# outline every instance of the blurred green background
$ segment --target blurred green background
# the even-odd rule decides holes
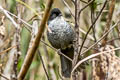
[[[24,4],[25,2],[30,8],[16,1],[17,0],[0,0],[0,5],[5,9],[16,15],[19,15],[16,13],[18,13],[16,9],[17,5],[20,4],[23,6],[23,11],[21,15],[23,20],[32,25],[35,20],[37,20],[38,24],[39,27],[42,16],[44,13],[45,5],[47,1],[48,0],[23,0]],[[60,63],[59,55],[52,49],[50,47],[46,46],[41,42],[39,45],[39,50],[41,54],[46,68],[48,73],[51,80],[61,80],[61,76]],[[47,78],[45,74],[45,72],[41,63],[40,57],[39,56],[37,52],[35,53],[37,53],[34,58],[34,59],[25,79],[26,80],[47,80]],[[25,56],[29,48],[29,45],[31,37],[31,32],[27,29],[24,27],[27,25],[21,24],[20,41],[20,48],[21,54],[18,63],[18,67],[17,71],[19,74],[19,71],[22,65],[25,58]],[[101,7],[103,4],[104,0],[95,0],[95,2],[83,11],[81,15],[80,20],[81,23],[80,28],[87,32],[88,27],[91,25],[91,19],[90,17],[91,9],[95,11],[95,18]],[[15,32],[15,28],[14,26],[9,19],[5,18],[4,23],[5,28],[5,32],[3,36],[0,40],[2,44],[0,46],[0,51],[4,50],[10,47],[11,47],[13,40]],[[12,54],[10,50],[5,53],[6,54],[0,55],[0,64],[3,66],[0,66],[0,72],[9,77],[10,77],[11,71],[11,66],[9,66],[8,60],[13,57],[10,57],[11,53]],[[96,31],[96,37],[98,40],[101,36],[104,30],[104,26],[106,25],[106,16],[108,12],[108,8],[106,8],[106,12],[105,10],[102,15],[95,25],[97,26]],[[55,7],[59,8],[62,12],[64,16],[68,20],[74,23],[74,20],[72,16],[70,16],[70,13],[68,9],[64,4],[62,0],[55,0],[55,2],[53,6],[53,8]],[[117,2],[115,6],[115,11],[114,11],[112,23],[115,23],[118,19],[117,14],[120,10],[120,1],[118,0],[117,0],[118,4]],[[91,80],[91,69],[92,67],[90,62],[89,64],[85,66],[87,68],[83,71],[85,71],[87,78],[87,80]],[[118,30],[116,27],[111,34],[109,36],[109,40],[119,37]],[[46,34],[46,30],[42,38],[42,40],[43,40],[50,45],[47,39]],[[87,46],[87,47],[94,43],[94,41],[88,40],[87,42],[86,40],[85,46]],[[74,11],[74,7],[71,1],[70,0],[66,0],[70,6],[72,10],[73,11]],[[111,45],[112,43],[115,47],[119,47],[120,43],[120,42],[116,40],[116,42],[112,42]],[[38,13],[39,13],[40,17],[36,16],[35,18],[35,13],[30,9],[31,8],[34,10]],[[92,50],[86,53],[88,54],[84,56],[87,56],[93,53],[94,51]],[[0,18],[1,20],[4,15],[5,16],[0,10]],[[80,6],[82,7],[86,4],[82,3],[79,3],[81,4]],[[81,37],[83,37],[86,35],[83,33],[81,33]],[[12,17],[13,19],[17,21],[18,20],[14,17]],[[2,78],[0,78],[1,80],[5,80]],[[92,35],[92,30],[90,34]],[[65,15],[69,15],[69,17],[67,16]],[[4,70],[8,70],[7,72]],[[118,56],[120,55],[118,54],[117,54]],[[0,35],[1,37],[1,33]],[[13,64],[12,62],[11,64]],[[2,24],[2,21],[1,22]]]

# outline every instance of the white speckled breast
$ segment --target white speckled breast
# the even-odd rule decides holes
[[[75,34],[72,28],[71,29],[71,25],[66,22],[61,15],[60,17],[58,17],[53,20],[48,22],[48,26],[51,31],[52,32],[47,31],[47,35],[48,39],[52,46],[58,49],[63,49],[69,46],[72,42],[74,40]]]

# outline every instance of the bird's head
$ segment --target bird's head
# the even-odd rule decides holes
[[[48,21],[55,19],[57,17],[63,16],[62,15],[61,11],[57,8],[56,8],[52,9],[52,10],[49,17]]]

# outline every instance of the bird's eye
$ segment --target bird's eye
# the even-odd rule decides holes
[[[53,19],[57,17],[56,16],[58,15],[54,14],[52,16]]]

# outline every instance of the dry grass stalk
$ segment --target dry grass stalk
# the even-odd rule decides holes
[[[119,60],[120,62],[120,58],[115,55],[115,51],[113,49],[114,49],[114,47],[110,45],[106,45],[105,47],[100,48],[100,50],[101,52],[106,51],[108,51],[109,49],[110,52],[106,52],[100,55],[99,60],[100,61],[93,61],[93,79],[91,80],[120,80],[120,66],[119,68],[120,65]],[[113,50],[114,51],[110,51],[111,50]]]

